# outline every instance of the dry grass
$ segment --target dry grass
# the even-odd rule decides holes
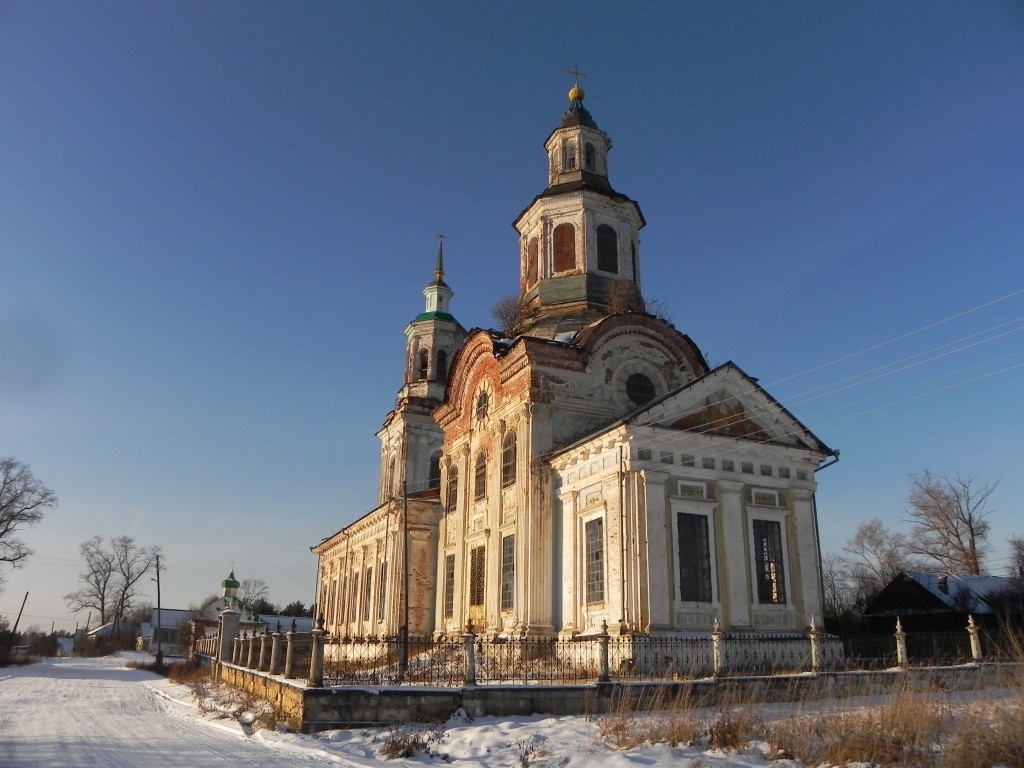
[[[603,742],[616,749],[631,749],[647,743],[699,746],[709,749],[738,750],[761,747],[767,759],[792,759],[808,766],[862,764],[885,768],[1024,768],[1024,672],[1009,666],[990,689],[973,691],[951,691],[941,678],[888,694],[880,692],[877,679],[866,677],[863,685],[844,699],[820,700],[821,691],[809,691],[807,700],[796,701],[794,696],[771,697],[769,692],[755,686],[733,692],[714,709],[701,709],[687,697],[665,702],[652,695],[623,699],[617,710],[598,718]],[[796,702],[775,707],[775,701]]]
[[[808,764],[862,762],[887,766],[904,766],[908,768],[927,768],[935,765],[936,748],[940,743],[942,734],[948,731],[952,723],[951,712],[932,696],[902,694],[877,707],[812,714],[805,713],[772,723],[765,731],[766,740],[774,748]]]
[[[1009,705],[985,705],[973,708],[958,719],[954,729],[944,747],[941,768],[987,768],[994,765],[1002,765],[1011,768],[1024,768],[1024,693],[1020,693]]]

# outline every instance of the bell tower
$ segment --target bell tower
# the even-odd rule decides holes
[[[609,180],[608,157],[612,144],[583,104],[585,93],[577,82],[569,92],[569,107],[544,144],[548,157],[548,186],[513,222],[520,235],[520,295],[534,319],[528,332],[532,335],[547,336],[589,323],[605,314],[644,309],[640,291],[639,230],[646,224],[637,202],[613,189]]]
[[[403,384],[398,393],[394,410],[389,413],[382,428],[377,434],[381,442],[381,464],[379,496],[381,502],[407,493],[413,494],[438,488],[440,484],[439,463],[444,434],[433,419],[432,412],[443,400],[452,361],[468,332],[450,312],[450,301],[454,294],[444,280],[444,236],[440,234],[433,280],[424,288],[425,308],[405,327],[406,349]]]

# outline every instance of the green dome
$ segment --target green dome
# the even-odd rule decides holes
[[[240,584],[235,578],[233,570],[232,570],[227,579],[223,580],[221,585],[223,589],[235,589],[237,590],[240,586]]]

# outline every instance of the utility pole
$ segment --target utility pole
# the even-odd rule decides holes
[[[163,666],[162,641],[162,628],[160,578],[160,559],[158,553],[156,556],[156,574],[157,596],[157,628],[156,626],[157,639],[156,667],[159,668]]]
[[[16,641],[17,635],[17,628],[21,618],[23,610],[28,598],[29,592],[26,592],[13,628],[11,633],[12,635],[11,639],[13,645]]]
[[[14,621],[14,628],[10,632],[11,635],[17,635],[17,623],[22,621],[22,611],[25,610],[25,605],[29,600],[29,593],[26,591],[25,596],[22,600],[22,607],[17,609],[17,617]]]

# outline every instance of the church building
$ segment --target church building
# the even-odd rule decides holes
[[[378,506],[313,548],[319,557],[317,607],[332,637],[455,636],[467,630],[494,637],[573,636],[600,632],[670,636],[708,633],[715,624],[732,632],[798,632],[823,614],[815,473],[839,457],[731,361],[711,370],[695,342],[648,308],[641,291],[640,229],[646,224],[638,203],[611,187],[608,164],[611,141],[591,117],[578,84],[569,93],[569,108],[546,141],[547,185],[518,216],[520,284],[504,329],[465,329],[450,311],[453,292],[445,281],[443,243],[438,249],[434,278],[424,290],[425,308],[406,326],[405,379],[382,428]]]

